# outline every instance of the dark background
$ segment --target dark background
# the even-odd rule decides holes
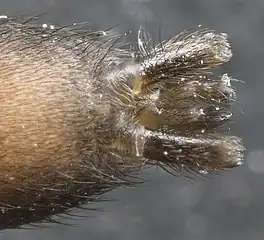
[[[46,20],[53,23],[65,25],[74,22],[88,21],[102,28],[116,26],[122,31],[138,28],[140,24],[147,21],[151,29],[157,30],[161,27],[163,40],[186,28],[196,26],[200,24],[220,31],[227,32],[232,43],[234,56],[230,64],[224,67],[223,71],[228,71],[230,75],[246,82],[235,84],[239,103],[236,107],[235,123],[232,127],[233,133],[243,138],[247,151],[245,158],[245,165],[220,176],[192,181],[179,177],[172,177],[160,170],[153,169],[142,174],[150,182],[136,188],[120,188],[105,195],[114,201],[93,204],[104,211],[92,212],[85,210],[77,210],[73,212],[86,216],[72,220],[63,220],[67,223],[75,223],[75,227],[55,225],[35,230],[8,230],[0,233],[0,239],[89,239],[126,240],[191,239],[200,240],[245,239],[260,240],[264,239],[264,159],[263,136],[263,91],[264,83],[263,79],[264,35],[264,1],[260,0],[166,0],[0,0],[0,14],[11,16],[25,14],[35,15],[39,13],[47,12]]]

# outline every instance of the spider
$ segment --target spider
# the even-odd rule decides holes
[[[223,171],[242,164],[244,148],[240,138],[228,135],[225,128],[232,115],[231,108],[236,96],[231,84],[235,80],[226,74],[219,77],[212,71],[217,67],[228,62],[232,56],[230,44],[226,34],[203,28],[185,31],[167,41],[154,45],[150,36],[142,26],[139,30],[137,44],[131,45],[124,41],[124,34],[118,34],[112,29],[101,31],[92,31],[83,24],[59,27],[38,23],[39,19],[34,17],[12,17],[0,16],[0,79],[1,83],[0,114],[0,229],[20,227],[24,224],[32,224],[44,221],[54,221],[50,216],[60,213],[66,213],[73,207],[79,206],[86,201],[96,201],[101,194],[121,185],[128,185],[141,182],[134,174],[143,168],[151,166],[159,166],[172,174],[187,173],[202,175]]]

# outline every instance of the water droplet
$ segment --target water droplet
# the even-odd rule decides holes
[[[46,29],[48,26],[47,24],[42,24],[42,28]]]
[[[205,115],[204,111],[205,110],[201,108],[202,109],[199,109],[200,116],[201,115]]]

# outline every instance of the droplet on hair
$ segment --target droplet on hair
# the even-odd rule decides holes
[[[42,24],[42,28],[46,29],[48,26],[47,24]]]

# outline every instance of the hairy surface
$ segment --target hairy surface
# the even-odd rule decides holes
[[[150,39],[141,27],[139,31],[137,50],[133,57],[123,41],[122,35],[118,35],[110,30],[93,32],[80,25],[57,28],[52,26],[38,24],[33,18],[12,18],[1,17],[0,22],[0,79],[1,83],[0,100],[0,210],[0,228],[13,228],[28,223],[50,219],[51,215],[61,213],[88,200],[93,200],[103,192],[123,184],[134,183],[130,173],[144,166],[158,165],[168,170],[179,172],[184,170],[199,174],[221,171],[242,164],[244,149],[239,138],[222,134],[222,127],[231,117],[230,107],[235,99],[235,93],[231,85],[232,79],[226,74],[219,78],[212,74],[211,69],[229,61],[232,55],[227,35],[200,28],[194,31],[185,32],[168,41],[152,47]]]

